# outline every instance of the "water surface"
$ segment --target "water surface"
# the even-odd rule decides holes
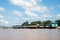
[[[60,40],[60,29],[0,29],[0,40]]]

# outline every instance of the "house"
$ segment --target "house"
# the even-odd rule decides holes
[[[49,27],[57,27],[59,25],[55,22],[51,23],[50,22]]]

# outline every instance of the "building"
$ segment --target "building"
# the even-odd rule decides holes
[[[55,22],[51,23],[50,23],[49,27],[57,27],[59,25]]]

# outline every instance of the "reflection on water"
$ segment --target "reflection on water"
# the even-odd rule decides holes
[[[0,29],[0,40],[60,40],[60,30],[58,29]]]

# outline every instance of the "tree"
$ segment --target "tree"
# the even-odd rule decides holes
[[[49,20],[48,20],[43,22],[44,28],[52,22]]]
[[[34,25],[39,24],[40,26],[41,22],[42,21],[35,21],[30,23],[32,24],[30,25]]]
[[[56,21],[59,27],[60,25],[60,20],[56,20],[55,23]]]
[[[3,29],[6,29],[6,26],[2,26]]]
[[[28,21],[27,21],[23,23],[22,26],[28,26],[29,25]]]

